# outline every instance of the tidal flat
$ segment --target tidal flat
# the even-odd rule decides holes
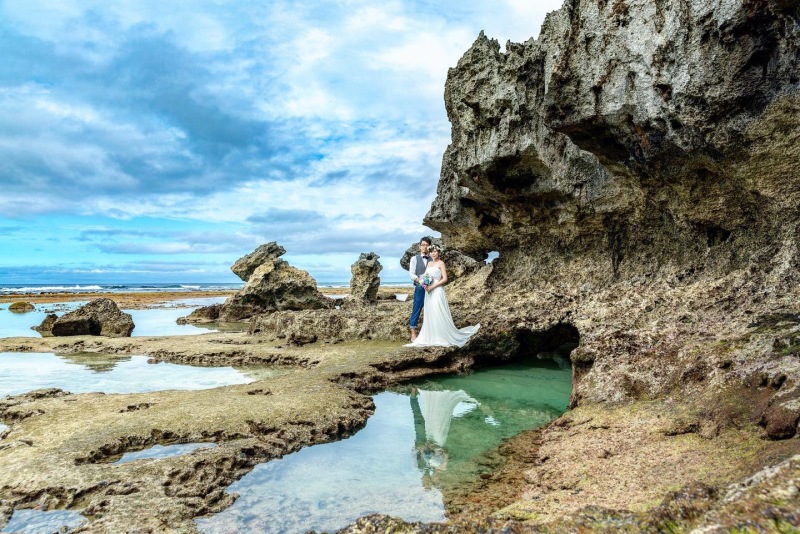
[[[151,361],[219,366],[277,366],[288,371],[241,384],[186,391],[174,389],[134,393],[69,393],[69,387],[41,389],[0,400],[0,415],[7,428],[0,444],[0,512],[7,522],[16,510],[70,510],[87,519],[82,528],[90,532],[118,532],[136,528],[156,532],[216,531],[208,521],[229,509],[242,516],[231,486],[271,462],[315,445],[339,442],[357,434],[376,411],[375,392],[394,387],[409,395],[413,388],[425,389],[426,377],[464,369],[454,349],[409,350],[399,342],[359,341],[292,346],[239,332],[214,332],[202,335],[129,338],[0,338],[0,351],[36,358],[38,353],[55,353],[107,365],[109,355],[125,359],[132,355],[149,355]],[[713,441],[679,429],[687,414],[685,405],[641,402],[620,406],[593,405],[574,409],[559,417],[571,389],[567,380],[561,408],[542,420],[547,426],[495,442],[475,459],[483,470],[450,480],[432,468],[428,476],[440,478],[441,513],[418,518],[471,526],[493,515],[507,521],[548,521],[588,501],[645,511],[657,505],[660,498],[704,469],[715,482],[725,483],[748,471],[765,454],[781,455],[780,444],[753,439],[753,429],[729,430]],[[124,456],[154,447],[199,443],[216,444],[175,456],[118,463]],[[552,482],[558,479],[563,489],[536,496],[536,480]],[[477,423],[491,424],[493,413],[472,409]],[[334,483],[347,485],[346,476]],[[436,465],[435,452],[427,459]],[[381,512],[378,506],[364,512]]]

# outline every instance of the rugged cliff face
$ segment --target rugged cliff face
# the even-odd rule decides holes
[[[475,358],[505,358],[573,346],[573,411],[538,435],[516,439],[520,461],[508,473],[525,472],[514,502],[491,516],[536,523],[559,520],[557,530],[627,528],[658,533],[667,528],[766,529],[798,524],[798,496],[778,497],[800,483],[800,470],[773,466],[800,451],[800,131],[800,2],[788,0],[566,0],[562,9],[548,15],[538,39],[501,47],[482,33],[447,76],[445,100],[453,137],[444,155],[438,192],[424,223],[441,232],[445,244],[481,260],[494,250],[501,256],[486,267],[449,285],[448,294],[458,324],[482,322],[482,331],[465,349]],[[746,495],[736,488],[752,485],[744,478],[760,471],[776,487]],[[487,486],[469,496],[465,511],[483,498],[503,501]],[[684,488],[666,497],[667,488]]]
[[[580,345],[573,353],[575,371],[574,403],[666,396],[676,390],[701,394],[742,385],[756,402],[751,415],[774,437],[794,435],[800,412],[797,402],[800,371],[798,364],[800,205],[800,13],[799,3],[777,0],[589,0],[567,0],[562,9],[549,15],[538,39],[505,47],[481,35],[448,75],[444,96],[452,130],[452,142],[445,152],[437,196],[424,222],[442,233],[447,244],[482,260],[489,251],[500,251],[500,259],[450,290],[464,320],[474,320],[481,309],[486,330],[475,351],[526,351],[580,337]],[[769,414],[781,404],[780,423]]]
[[[507,53],[500,53],[498,43],[481,35],[448,76],[445,97],[453,138],[444,158],[438,196],[425,221],[445,233],[453,246],[473,253],[556,246],[571,254],[605,253],[604,274],[623,275],[694,265],[710,255],[739,267],[750,258],[740,252],[747,239],[771,244],[796,216],[798,201],[796,117],[800,69],[796,3],[738,1],[733,2],[569,1],[546,19],[540,38],[520,45],[509,43]]]

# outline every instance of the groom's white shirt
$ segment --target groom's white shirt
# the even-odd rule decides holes
[[[409,274],[412,282],[415,282],[417,278],[416,271],[418,254],[411,257],[409,268]],[[424,259],[421,259],[426,267],[428,262]]]

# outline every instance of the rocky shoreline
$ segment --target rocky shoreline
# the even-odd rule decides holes
[[[345,532],[407,531],[432,532],[495,531],[543,532],[792,531],[800,528],[800,234],[800,25],[797,5],[779,0],[716,2],[566,1],[562,9],[548,15],[538,39],[501,47],[482,33],[448,75],[444,98],[452,130],[435,199],[424,223],[437,231],[459,270],[447,291],[456,325],[482,323],[481,331],[462,349],[402,349],[410,302],[371,300],[376,258],[366,254],[361,300],[336,306],[320,298],[312,281],[278,258],[284,252],[275,242],[264,246],[261,265],[239,264],[246,287],[218,310],[230,318],[249,318],[250,332],[167,338],[1,339],[0,350],[146,354],[158,360],[206,363],[267,361],[296,367],[295,372],[260,383],[202,391],[103,396],[46,391],[0,400],[0,417],[10,427],[0,445],[0,514],[6,519],[15,506],[81,509],[91,520],[85,531],[195,532],[193,518],[223,509],[234,499],[223,488],[262,461],[355,432],[373,410],[367,394],[408,378],[495,364],[570,346],[573,383],[570,410],[547,427],[515,437],[485,457],[495,472],[467,486],[443,490],[452,522],[425,526],[380,516],[363,517]],[[112,468],[101,460],[147,444],[211,439],[221,446],[162,462]]]
[[[5,473],[0,490],[4,518],[16,507],[79,509],[92,520],[85,531],[194,532],[194,517],[223,510],[233,500],[222,490],[259,463],[310,445],[344,437],[360,428],[372,412],[369,394],[400,381],[433,373],[465,370],[482,361],[468,350],[443,349],[409,350],[396,341],[358,341],[320,342],[299,346],[246,333],[211,333],[195,337],[107,338],[98,336],[0,339],[0,351],[30,352],[148,354],[155,360],[204,365],[254,365],[268,363],[294,367],[294,373],[266,381],[202,391],[119,395],[71,394],[57,390],[41,391],[0,400],[0,418],[11,426],[0,445],[0,472]],[[702,402],[695,395],[581,404],[545,428],[521,434],[487,455],[486,464],[494,466],[492,475],[465,486],[442,489],[451,524],[402,527],[431,532],[509,526],[521,531],[557,531],[568,524],[599,531],[613,526],[658,531],[672,522],[688,528],[702,525],[723,503],[726,487],[797,454],[797,440],[768,440],[750,412],[747,394],[737,400],[731,392]],[[221,446],[145,465],[111,466],[108,462],[127,452],[153,445],[213,440]],[[764,506],[791,522],[796,493],[779,502],[765,501],[751,492],[737,498],[747,523],[769,525]],[[397,519],[371,518],[349,528],[351,532],[369,531],[376,525],[398,525]],[[781,477],[771,478],[790,490],[800,472],[781,468]],[[693,509],[687,518],[669,514],[671,499],[681,499],[681,510]],[[704,411],[701,406],[721,406],[732,403],[724,412]],[[757,384],[756,389],[769,394],[775,386]],[[702,492],[694,484],[702,480]]]

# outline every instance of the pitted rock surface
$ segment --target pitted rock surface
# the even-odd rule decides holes
[[[249,280],[258,267],[264,264],[272,264],[281,256],[286,252],[284,248],[273,241],[269,243],[261,245],[253,252],[237,260],[231,268],[232,272],[245,282]]]
[[[520,349],[561,323],[578,330],[581,344],[571,353],[576,372],[573,404],[664,396],[676,387],[694,393],[746,384],[752,399],[761,398],[760,376],[785,377],[770,403],[753,404],[754,416],[774,438],[795,435],[800,407],[794,400],[800,380],[800,363],[774,342],[796,334],[798,322],[768,318],[798,313],[800,268],[800,126],[794,118],[800,113],[800,31],[797,8],[784,2],[739,0],[724,3],[684,0],[667,4],[642,0],[607,2],[566,1],[563,8],[547,16],[538,39],[501,47],[482,33],[447,76],[445,101],[453,137],[444,155],[437,195],[424,223],[442,234],[442,241],[476,259],[498,250],[499,260],[447,288],[453,310],[481,310],[482,331],[470,344],[488,351]]]
[[[456,249],[448,248],[441,238],[433,238],[432,243],[440,246],[443,250],[442,258],[445,263],[449,278],[454,279],[473,273],[485,265],[484,261],[473,258]],[[400,264],[403,269],[407,271],[410,266],[410,258],[419,253],[419,244],[418,242],[411,245],[404,253],[400,260]],[[486,259],[486,255],[481,255],[482,259]]]
[[[379,274],[383,268],[379,260],[380,256],[372,251],[368,253],[361,253],[358,260],[351,267],[351,275],[349,299],[354,302],[363,303],[376,302],[380,283],[380,279]]]
[[[256,315],[286,310],[304,310],[333,308],[333,302],[318,291],[316,282],[308,272],[295,268],[279,257],[285,253],[285,249],[276,243],[272,242],[261,246],[253,252],[239,259],[230,269],[246,282],[245,286],[221,305],[201,308],[181,320],[182,323],[201,323],[217,321],[234,322],[246,320]]]
[[[54,336],[70,336],[87,335],[113,337],[130,337],[135,326],[131,315],[121,311],[113,300],[106,298],[94,300],[74,311],[65,314],[50,323],[50,317],[46,318],[37,330],[44,334],[48,334],[47,329],[51,324],[50,333]]]

